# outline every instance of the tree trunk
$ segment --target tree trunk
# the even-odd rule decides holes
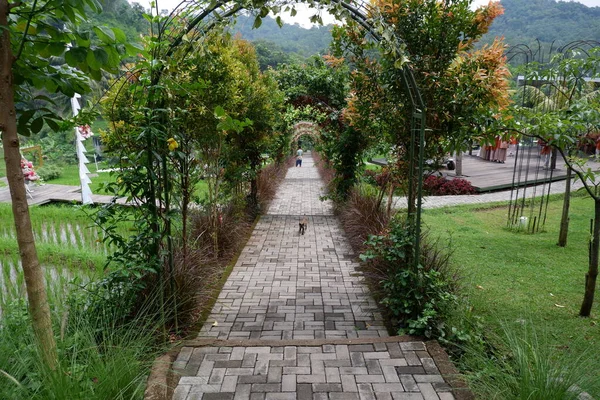
[[[462,176],[463,174],[463,159],[462,150],[461,152],[460,150],[456,152],[455,161],[455,176]]]
[[[557,161],[558,153],[557,149],[554,147],[552,147],[551,157],[550,164],[550,168],[551,170],[555,170]]]
[[[592,243],[590,248],[589,267],[585,277],[585,292],[579,315],[583,317],[589,317],[592,309],[598,273],[599,254],[600,244],[600,198],[595,198],[594,217],[592,240]]]
[[[559,237],[557,245],[561,247],[566,247],[567,243],[568,233],[569,219],[570,197],[571,187],[572,169],[569,167],[567,167],[567,172],[566,185],[564,197],[562,215],[561,219]]]
[[[16,230],[17,240],[25,280],[28,299],[28,305],[33,327],[41,352],[48,367],[55,370],[57,363],[57,356],[56,345],[52,328],[50,308],[48,302],[44,277],[37,255],[27,201],[23,175],[20,163],[21,157],[17,129],[12,74],[13,55],[10,42],[7,18],[9,10],[7,0],[0,0],[0,128],[4,150],[7,175],[12,204],[12,208]]]

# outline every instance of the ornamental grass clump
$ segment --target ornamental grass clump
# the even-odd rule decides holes
[[[339,217],[352,248],[358,251],[362,251],[369,236],[381,232],[388,224],[389,218],[379,192],[374,188],[367,184],[361,184],[352,189],[346,201],[339,211]]]
[[[516,324],[502,323],[501,336],[494,339],[497,345],[486,354],[478,348],[467,351],[468,368],[473,371],[469,376],[471,386],[482,398],[494,400],[568,400],[597,398],[600,391],[600,382],[589,371],[594,369],[594,360],[589,356],[559,349],[551,345],[545,334],[538,334],[530,320],[520,320]]]
[[[34,334],[30,324],[25,301],[21,300],[5,303],[0,321],[0,398],[13,400],[78,399],[100,400],[111,399],[142,399],[146,380],[153,358],[161,351],[155,345],[156,326],[150,326],[144,318],[135,319],[126,325],[116,326],[111,316],[116,311],[106,308],[100,316],[61,307],[54,307],[56,340],[58,349],[58,364],[55,370],[47,369],[36,344]]]

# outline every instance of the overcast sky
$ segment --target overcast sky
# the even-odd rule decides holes
[[[282,19],[287,23],[297,23],[305,27],[310,27],[309,17],[315,14],[315,9],[310,9],[303,4],[296,4],[297,14],[294,18],[291,17],[282,13]],[[179,0],[156,0],[160,9],[167,9],[171,10],[182,2]],[[577,1],[590,7],[600,7],[600,0],[579,0]],[[334,23],[335,19],[323,11],[322,16],[324,24]],[[150,0],[129,0],[130,3],[137,2],[141,4],[145,7],[149,8]],[[477,7],[478,6],[487,4],[490,0],[473,0],[473,6]]]

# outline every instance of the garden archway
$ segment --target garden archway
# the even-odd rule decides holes
[[[318,124],[308,121],[301,121],[294,124],[293,129],[294,134],[291,140],[291,144],[299,142],[300,138],[304,136],[308,136],[313,139],[317,140],[320,133]]]
[[[410,111],[410,148],[406,149],[409,161],[408,192],[408,219],[415,229],[413,260],[417,263],[420,257],[421,196],[423,175],[424,141],[426,109],[410,65],[410,56],[404,51],[402,38],[398,37],[393,28],[384,21],[377,9],[362,1],[326,0],[305,0],[301,2],[319,10],[325,9],[339,20],[351,19],[363,27],[375,41],[389,53],[397,57],[397,66],[400,78],[400,85],[404,90]],[[194,0],[185,0],[180,3],[171,14],[163,18],[157,16],[152,21],[157,28],[157,43],[151,55],[154,61],[168,60],[177,52],[184,55],[194,51],[195,46],[202,45],[202,38],[215,27],[226,24],[239,12],[248,11],[255,15],[254,28],[260,27],[262,19],[271,13],[278,14],[281,10],[281,4],[267,3],[263,0],[238,0],[205,2],[201,3]],[[158,90],[165,63],[157,62],[157,67],[151,71],[150,88],[148,99],[149,110],[159,109],[161,105],[159,96],[153,96]],[[311,18],[311,22],[320,22],[320,17],[316,15]],[[185,24],[182,28],[175,23],[180,18]],[[291,2],[290,8],[294,9],[293,1],[285,0],[283,6]]]

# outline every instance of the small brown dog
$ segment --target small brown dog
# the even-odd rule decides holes
[[[307,221],[306,217],[305,217],[301,219],[299,223],[299,234],[304,235],[307,225]]]

